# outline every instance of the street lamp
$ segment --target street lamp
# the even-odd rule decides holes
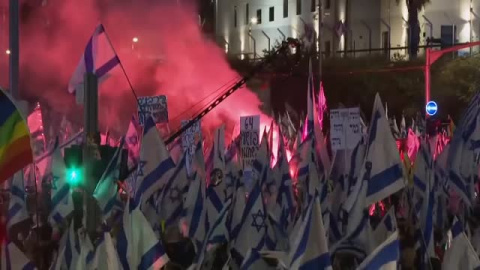
[[[9,56],[11,52],[8,48],[6,51],[7,56],[8,54]]]
[[[258,23],[258,18],[254,17],[252,17],[251,20],[251,24],[254,25]]]
[[[132,51],[135,50],[135,44],[138,43],[139,40],[138,37],[133,37],[132,40],[133,44],[132,42]]]

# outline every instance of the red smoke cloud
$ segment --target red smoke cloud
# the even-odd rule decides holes
[[[181,1],[160,1],[138,0],[134,1],[54,0],[45,1],[47,6],[35,8],[21,28],[21,94],[29,98],[35,98],[47,103],[60,113],[66,113],[77,122],[81,123],[82,114],[81,107],[75,105],[74,98],[66,92],[68,82],[96,25],[103,23],[134,87],[139,96],[160,95],[167,95],[172,130],[178,129],[180,120],[188,119],[197,113],[223,91],[219,91],[209,96],[216,90],[233,84],[239,76],[226,62],[224,52],[213,42],[202,35],[199,25],[195,5]],[[116,68],[109,79],[100,86],[100,105],[99,109],[101,130],[110,129],[121,135],[125,132],[131,115],[136,112],[136,104],[127,82],[120,68]],[[202,120],[203,129],[211,130],[223,123],[227,124],[226,130],[228,139],[238,123],[241,115],[261,114],[259,107],[260,102],[254,94],[246,89],[240,89]],[[268,117],[262,115],[262,127],[269,122]],[[138,43],[131,42],[134,37],[138,38]],[[6,70],[4,62],[1,70]]]

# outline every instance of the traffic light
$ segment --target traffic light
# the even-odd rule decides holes
[[[73,187],[77,187],[81,185],[83,177],[83,173],[81,169],[82,168],[67,168],[66,175],[66,180],[69,185]]]
[[[83,157],[82,146],[75,145],[68,148],[65,148],[64,153],[64,159],[66,167],[66,180],[68,184],[72,187],[78,187],[82,184],[84,180],[83,161]]]

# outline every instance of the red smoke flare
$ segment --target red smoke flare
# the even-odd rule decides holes
[[[231,86],[239,76],[227,63],[223,50],[202,34],[198,21],[198,17],[193,1],[160,1],[138,0],[134,1],[92,0],[73,1],[57,0],[49,0],[45,6],[34,8],[28,19],[21,27],[21,92],[25,97],[46,102],[58,113],[66,113],[78,123],[82,121],[81,107],[74,105],[74,98],[67,93],[67,84],[84,50],[87,41],[98,23],[103,23],[134,87],[139,96],[166,95],[168,100],[170,124],[172,131],[179,127],[180,121],[192,117],[223,91],[218,91],[211,95],[216,90],[220,88],[224,90]],[[120,68],[116,68],[109,79],[99,87],[100,101],[99,113],[101,131],[105,131],[107,126],[118,135],[125,133],[131,115],[136,112],[136,104],[127,82]],[[211,130],[223,123],[227,124],[226,131],[230,133],[238,123],[240,116],[261,114],[259,108],[260,102],[254,94],[246,89],[240,89],[208,115],[202,122],[203,128]],[[261,132],[269,121],[267,116],[262,115]],[[1,70],[6,71],[6,61],[1,61]],[[231,134],[227,134],[227,141],[231,138]],[[2,0],[6,7],[8,1]],[[3,86],[7,82],[3,79]]]

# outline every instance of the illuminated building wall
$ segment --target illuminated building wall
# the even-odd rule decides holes
[[[216,0],[216,39],[230,55],[254,57],[253,39],[256,39],[256,51],[257,57],[263,57],[263,52],[268,46],[267,35],[271,41],[271,47],[282,40],[283,36],[296,38],[304,36],[304,23],[313,24],[316,32],[318,31],[317,0],[312,11],[312,0]],[[323,51],[333,56],[333,51],[342,50],[367,50],[363,52],[357,52],[355,56],[367,55],[370,47],[376,49],[373,53],[388,53],[388,50],[382,51],[377,49],[399,48],[408,46],[409,35],[408,18],[408,11],[404,0],[397,4],[397,0],[322,0],[323,6],[323,25],[322,42]],[[420,36],[420,45],[426,45],[428,37],[447,40],[453,40],[458,43],[480,40],[480,1],[466,0],[434,0],[419,12]],[[407,49],[391,50],[390,56],[398,55],[403,56],[409,55]],[[337,33],[338,26],[340,21],[345,23],[344,31]],[[425,49],[420,49],[419,54],[423,54]],[[269,18],[271,8],[273,17]],[[470,52],[469,48],[463,52]],[[475,47],[474,52],[479,50]],[[453,38],[451,32],[454,32]]]
[[[270,48],[282,41],[284,37],[301,38],[305,32],[304,24],[313,24],[316,33],[318,30],[318,0],[216,0],[216,40],[225,47],[229,54],[241,57],[242,54],[252,58],[254,51],[254,39],[256,43],[256,57],[262,57],[264,52],[268,47],[268,38],[270,38]],[[357,49],[368,49],[371,40],[372,47],[377,48],[379,44],[379,22],[380,4],[378,0],[323,0],[323,32],[321,40],[324,52],[333,56],[333,51],[356,48]]]

